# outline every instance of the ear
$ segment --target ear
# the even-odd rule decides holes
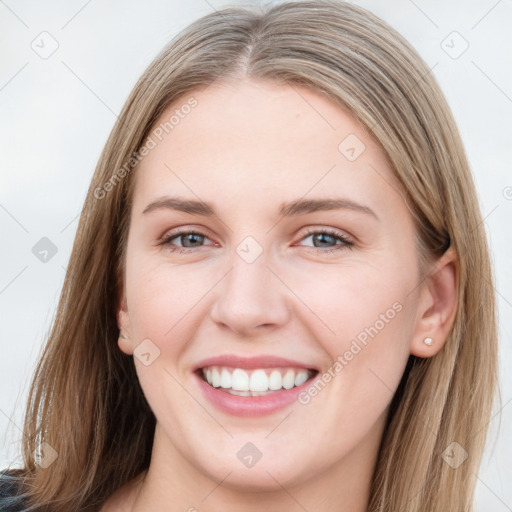
[[[422,285],[419,299],[416,325],[410,348],[411,354],[423,358],[432,356],[438,353],[444,345],[455,320],[458,303],[458,260],[454,249],[450,247],[436,263],[434,268],[427,277]],[[431,345],[425,343],[425,338],[432,338]]]
[[[118,345],[121,351],[128,355],[133,354],[133,349],[131,335],[131,331],[130,320],[124,286],[121,284],[119,292],[119,298],[117,310],[117,324],[120,331],[118,341]]]

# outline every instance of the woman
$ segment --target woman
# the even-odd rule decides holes
[[[5,509],[66,511],[229,510],[417,511],[471,510],[475,476],[481,458],[496,382],[496,334],[494,297],[488,250],[475,190],[458,132],[442,93],[426,65],[404,39],[380,19],[361,8],[335,1],[289,2],[262,10],[228,8],[199,19],[172,41],[141,77],[120,115],[98,164],[83,210],[53,329],[33,380],[24,430],[24,469],[4,475]]]

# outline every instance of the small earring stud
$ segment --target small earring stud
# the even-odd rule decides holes
[[[431,346],[433,342],[433,339],[430,337],[426,337],[423,341],[426,345]]]
[[[121,338],[126,339],[127,339],[127,335],[126,337],[122,332],[120,335]]]

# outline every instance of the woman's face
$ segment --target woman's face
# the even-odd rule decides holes
[[[206,477],[229,486],[259,490],[293,486],[328,471],[358,473],[361,461],[373,457],[380,442],[387,408],[403,373],[418,323],[419,273],[413,220],[383,152],[354,118],[326,98],[302,87],[248,80],[233,84],[214,84],[179,100],[160,117],[146,145],[148,152],[137,169],[127,249],[124,297],[119,310],[119,323],[128,339],[119,341],[124,352],[133,354],[142,389],[158,421],[152,463]]]

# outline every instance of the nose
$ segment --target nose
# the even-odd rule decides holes
[[[225,329],[229,329],[239,335],[247,337],[259,335],[264,331],[265,333],[286,324],[289,319],[291,309],[286,292],[286,288],[268,267],[263,253],[255,262],[249,263],[242,260],[238,255],[234,254],[232,268],[225,278],[218,284],[216,296],[210,312],[212,320]]]

